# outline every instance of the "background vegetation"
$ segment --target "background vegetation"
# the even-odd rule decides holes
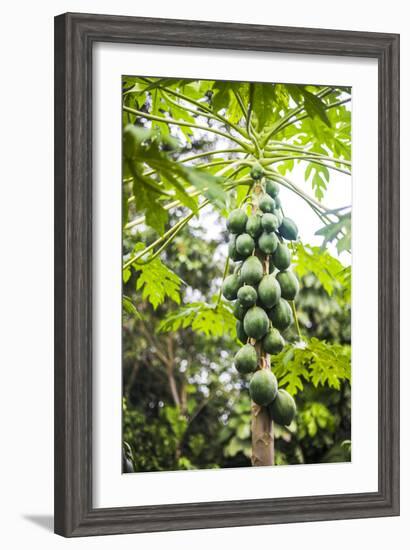
[[[298,408],[297,418],[288,429],[275,426],[276,464],[312,463],[350,460],[350,268],[339,261],[336,254],[350,250],[350,208],[329,209],[324,205],[333,170],[350,174],[350,89],[276,84],[256,84],[125,77],[123,81],[124,104],[123,189],[123,310],[123,410],[124,470],[147,471],[250,466],[250,403],[246,381],[235,371],[231,360],[239,345],[230,303],[221,298],[220,287],[227,270],[225,216],[248,194],[252,181],[248,173],[256,158],[270,177],[302,198],[317,217],[317,233],[324,238],[321,248],[302,241],[294,245],[294,269],[302,284],[296,303],[302,341],[292,326],[285,333],[288,344],[272,365],[281,385],[294,395]],[[303,166],[305,186],[295,185],[292,175]]]

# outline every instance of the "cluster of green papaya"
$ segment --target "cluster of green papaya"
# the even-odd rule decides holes
[[[244,344],[236,354],[234,363],[238,371],[244,375],[252,373],[249,388],[251,399],[260,407],[267,407],[273,421],[283,425],[289,425],[296,413],[296,408],[293,398],[284,390],[278,390],[277,380],[270,368],[269,356],[280,353],[285,343],[281,333],[292,323],[293,317],[289,302],[295,299],[299,288],[298,281],[293,272],[289,270],[291,259],[289,248],[285,242],[298,239],[298,229],[292,220],[284,216],[279,195],[278,183],[253,175],[255,180],[251,211],[248,216],[249,206],[233,210],[228,218],[227,225],[230,234],[228,253],[231,260],[237,264],[233,273],[225,278],[221,292],[227,300],[234,301],[233,311],[237,322],[236,326],[238,339]]]

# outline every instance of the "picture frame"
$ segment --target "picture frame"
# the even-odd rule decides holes
[[[55,532],[66,537],[314,521],[399,515],[399,36],[394,34],[223,23],[68,13],[55,17],[55,398]],[[94,508],[92,496],[93,469],[92,464],[93,414],[92,391],[93,328],[92,321],[93,254],[92,211],[92,49],[97,42],[121,43],[286,53],[374,58],[378,64],[378,113],[379,117],[378,210],[379,281],[378,382],[378,492],[229,501],[106,508]]]

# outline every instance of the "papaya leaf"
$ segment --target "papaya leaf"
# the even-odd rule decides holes
[[[272,368],[279,381],[279,386],[284,387],[292,395],[296,395],[299,390],[303,390],[303,382],[312,382],[314,386],[327,386],[339,391],[342,381],[346,380],[350,381],[351,373],[351,367],[350,346],[338,344],[332,344],[313,338],[306,343],[294,345],[288,344],[280,354],[272,357]]]
[[[323,238],[322,249],[324,249],[329,241],[330,242],[337,241],[337,249],[339,253],[345,250],[350,252],[351,244],[351,213],[338,216],[338,221],[328,223],[314,234],[324,237]]]
[[[253,109],[258,121],[257,130],[260,131],[265,125],[270,123],[274,118],[274,111],[273,106],[275,102],[275,92],[272,84],[261,84],[258,83],[254,84]]]
[[[236,327],[235,318],[233,317],[231,307],[221,301],[219,305],[202,302],[193,302],[182,306],[176,311],[170,312],[159,324],[157,328],[157,332],[166,332],[177,331],[181,329],[191,328],[195,332],[201,333],[208,337],[219,337],[226,334],[233,338],[236,338]]]
[[[347,282],[350,289],[350,282],[348,281],[351,270],[350,266],[346,267],[336,258],[333,257],[328,251],[318,247],[298,243],[294,245],[296,254],[294,256],[294,269],[297,275],[301,278],[310,273],[314,273],[329,296],[332,296],[336,290],[346,289]]]
[[[212,90],[213,90],[212,103],[212,108],[216,113],[223,109],[227,109],[229,105],[231,98],[230,94],[231,84],[230,82],[223,82],[219,81],[214,83]]]
[[[166,297],[179,304],[181,303],[180,290],[182,280],[175,273],[162,263],[158,257],[146,264],[139,264],[135,262],[132,264],[134,268],[139,274],[136,283],[136,291],[142,290],[142,297],[150,302],[154,309],[157,309],[160,304],[164,303]]]

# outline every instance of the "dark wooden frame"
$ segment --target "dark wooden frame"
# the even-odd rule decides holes
[[[399,515],[399,35],[390,34],[236,24],[81,14],[64,14],[55,18],[55,532],[65,536],[77,536],[266,524]],[[92,503],[92,266],[92,48],[95,41],[193,47],[377,58],[379,71],[379,331],[379,487],[377,492],[371,493],[150,506],[95,509]]]

